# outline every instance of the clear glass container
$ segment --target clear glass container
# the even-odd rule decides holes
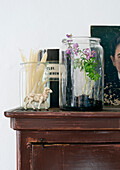
[[[60,56],[59,65],[60,63],[59,72],[59,105],[61,109],[66,110],[89,110],[102,110],[103,105],[104,89],[104,72],[103,53],[103,49],[101,45],[100,44],[100,39],[98,38],[86,37],[68,37],[70,38],[63,39],[62,42],[62,46],[60,52]]]
[[[48,63],[36,62],[28,62],[26,63],[21,63],[20,76],[20,106],[24,108],[25,108],[25,103],[26,97],[27,97],[32,94],[32,95],[36,95],[43,94],[44,89],[47,87],[49,88],[49,73],[48,66],[47,68]],[[32,105],[33,103],[34,108],[37,109],[38,107],[38,101],[35,101],[31,103],[30,102],[28,103],[27,108],[33,108]],[[49,93],[47,100],[47,106],[49,109],[50,105],[50,95]],[[41,104],[41,108],[44,109],[45,109],[45,103]]]

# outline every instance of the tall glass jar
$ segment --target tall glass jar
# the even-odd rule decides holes
[[[86,37],[73,37],[69,36],[71,37],[62,40],[63,44],[61,48],[59,64],[60,64],[59,71],[59,105],[61,109],[66,110],[101,110],[103,106],[104,88],[104,74],[103,53],[103,49],[101,45],[100,44],[100,39],[98,38]]]
[[[26,63],[21,63],[20,76],[20,106],[23,108],[25,108],[26,102],[26,97],[28,97],[30,95],[36,95],[37,98],[37,95],[42,94],[46,86],[47,87],[49,88],[49,71],[47,67],[47,64],[49,63],[35,62],[28,62]],[[31,108],[37,109],[38,107],[38,101],[36,100],[35,102],[35,100],[31,102],[28,102],[26,110],[28,108],[33,109]],[[50,106],[50,98],[48,94],[47,103],[47,108],[51,107]],[[44,110],[45,106],[43,103],[41,106],[42,110],[43,108]]]

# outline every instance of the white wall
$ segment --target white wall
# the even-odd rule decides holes
[[[52,47],[59,47],[61,43],[61,39],[65,36],[66,33],[72,33],[75,35],[89,35],[89,26],[92,24],[108,25],[106,24],[113,25],[120,24],[120,0],[55,0],[0,0],[0,170],[16,170],[16,151],[15,132],[10,127],[10,123],[8,118],[4,117],[4,111],[15,107],[19,105],[19,64],[21,60],[20,54],[18,49],[20,48],[24,50],[27,56],[31,48]]]

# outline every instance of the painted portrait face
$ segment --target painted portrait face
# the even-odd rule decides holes
[[[115,66],[119,74],[120,72],[120,44],[118,44],[115,51],[115,56],[113,57],[114,56],[110,56],[114,66]]]

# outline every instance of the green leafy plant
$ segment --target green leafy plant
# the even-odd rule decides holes
[[[91,80],[91,88],[90,92],[92,90],[93,82],[94,81],[96,82],[100,77],[99,73],[97,73],[96,69],[98,64],[100,64],[96,58],[96,52],[97,51],[93,50],[92,51],[88,48],[81,50],[80,51],[78,43],[76,43],[72,45],[71,46],[71,42],[70,40],[69,47],[66,51],[66,57],[70,58],[68,59],[73,59],[74,63],[73,65],[74,69],[79,68],[81,72],[83,70],[84,70],[85,78],[85,85],[83,89],[83,94],[86,86],[87,86],[88,78],[88,76]],[[72,38],[72,35],[68,35],[67,33],[67,37],[70,38]],[[75,55],[79,57],[76,58],[72,57]]]

